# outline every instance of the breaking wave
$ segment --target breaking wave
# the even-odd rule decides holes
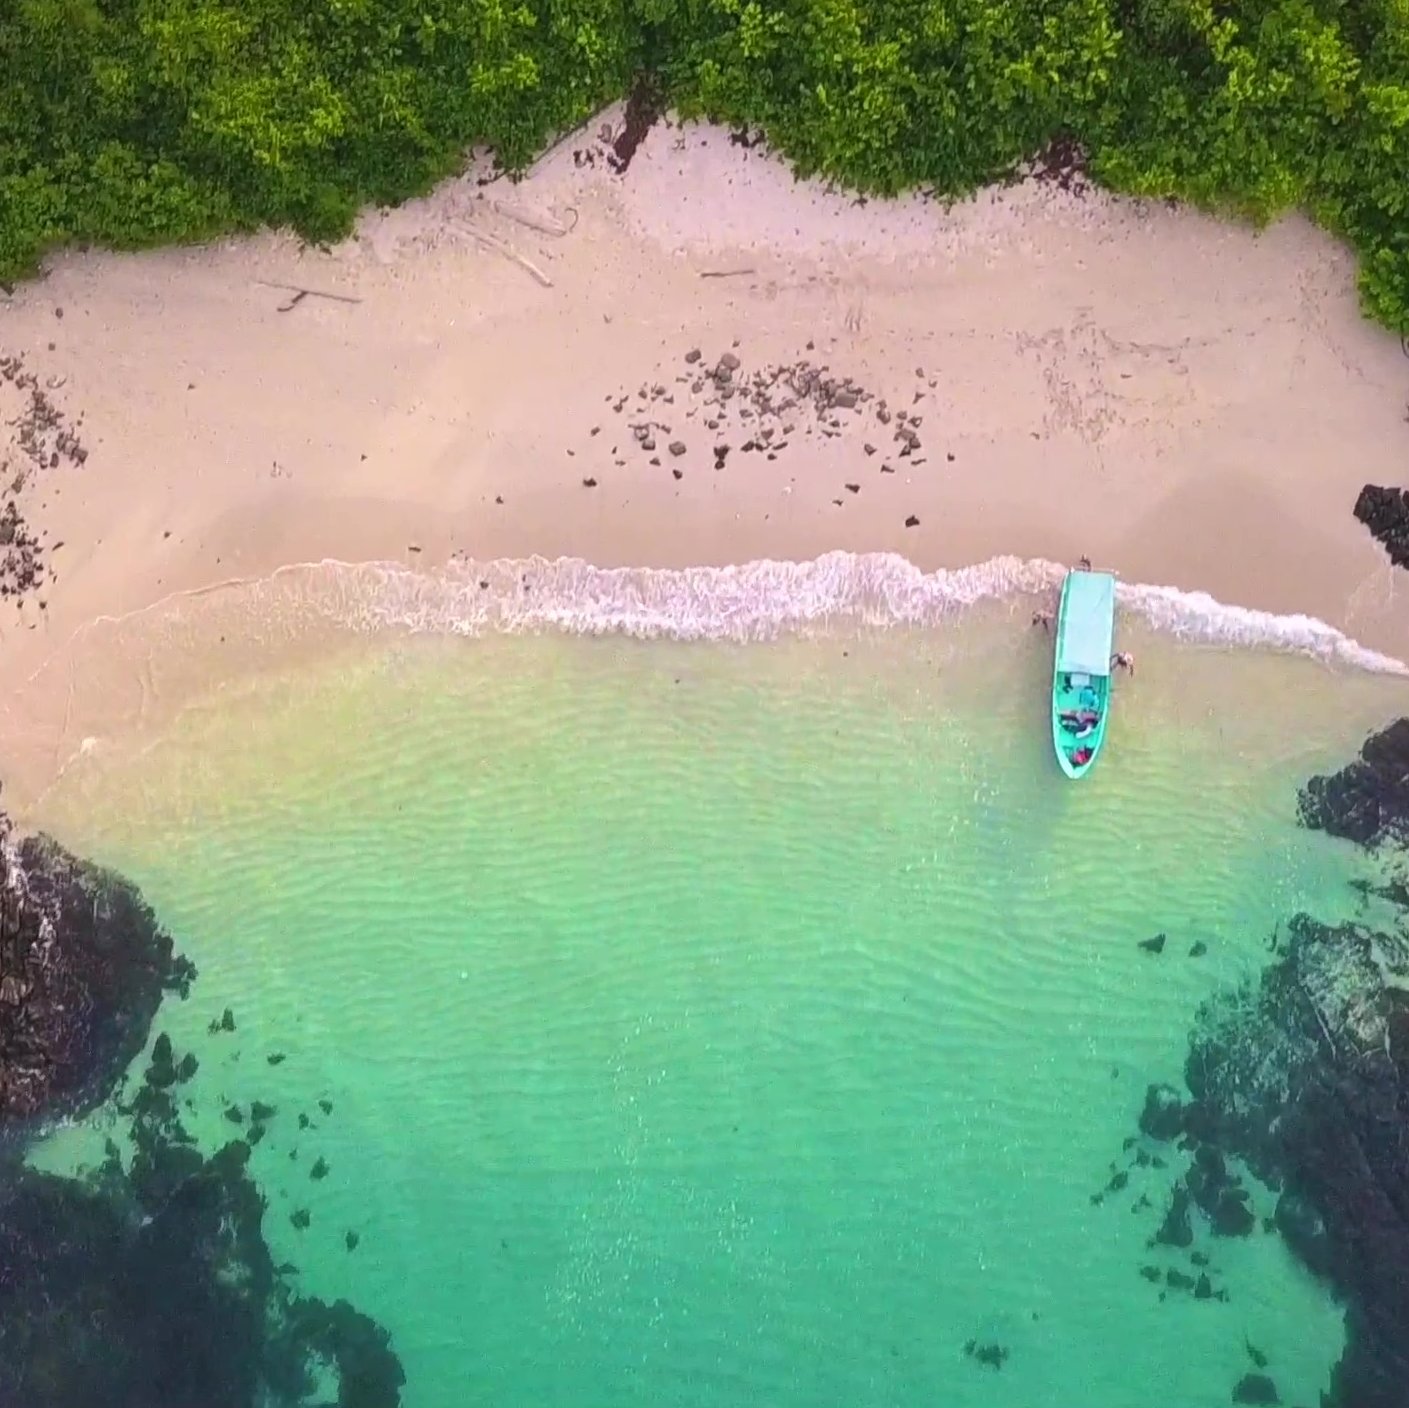
[[[1015,601],[1055,589],[1066,570],[1056,562],[1000,557],[975,566],[926,572],[897,554],[833,552],[806,562],[762,560],[735,566],[674,569],[597,567],[579,559],[455,559],[443,570],[427,573],[388,563],[354,565],[330,562],[286,570],[264,585],[294,588],[301,599],[345,627],[361,630],[402,629],[418,633],[563,632],[688,640],[760,641],[839,626],[928,626],[983,602]],[[1120,584],[1118,605],[1155,628],[1185,640],[1225,646],[1269,648],[1373,672],[1409,674],[1406,664],[1363,646],[1327,623],[1305,615],[1282,615],[1223,604],[1207,594],[1163,586]]]

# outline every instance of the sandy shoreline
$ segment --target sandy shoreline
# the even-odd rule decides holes
[[[814,557],[831,549],[899,552],[923,568],[963,566],[1002,554],[1067,561],[1084,553],[1135,581],[1170,584],[1264,611],[1315,615],[1376,649],[1409,659],[1409,613],[1394,610],[1391,568],[1350,510],[1364,482],[1396,483],[1409,451],[1409,368],[1396,341],[1359,319],[1349,254],[1299,220],[1258,235],[1195,215],[1030,183],[948,210],[918,201],[866,205],[795,183],[780,165],[710,129],[656,129],[623,178],[608,174],[591,136],[561,145],[519,186],[467,177],[402,210],[367,217],[356,240],[322,253],[273,236],[202,250],[67,257],[0,306],[0,352],[18,355],[81,436],[87,458],[33,471],[18,501],[58,578],[19,608],[0,608],[0,667],[26,674],[94,615],[132,612],[174,593],[320,558],[398,561],[430,571],[454,557],[573,556],[603,565],[675,566]],[[728,381],[764,387],[722,402],[713,372],[726,354],[739,360]],[[775,409],[822,367],[823,392]],[[777,438],[744,448],[765,423]],[[316,290],[283,312],[293,287]]]

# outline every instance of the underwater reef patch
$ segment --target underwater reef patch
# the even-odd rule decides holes
[[[1212,995],[1198,1011],[1183,1072],[1187,1098],[1168,1084],[1149,1087],[1139,1121],[1142,1142],[1174,1146],[1190,1156],[1185,1172],[1176,1178],[1165,1222],[1153,1242],[1182,1247],[1193,1241],[1188,1214],[1197,1207],[1212,1232],[1236,1237],[1272,1229],[1346,1307],[1346,1348],[1322,1397],[1323,1408],[1405,1408],[1409,1403],[1409,922],[1409,887],[1360,885],[1399,909],[1394,922],[1376,926],[1360,922],[1329,924],[1300,913],[1283,926],[1272,962],[1256,976]],[[1359,845],[1392,865],[1409,836],[1409,719],[1400,719],[1367,740],[1358,759],[1332,775],[1312,778],[1299,792],[1300,823]],[[1234,1160],[1277,1199],[1271,1218],[1257,1219],[1232,1164]],[[1239,1402],[1263,1401],[1265,1375],[1245,1378]]]

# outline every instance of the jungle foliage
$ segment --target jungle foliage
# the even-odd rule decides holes
[[[1300,207],[1349,240],[1359,253],[1366,310],[1388,326],[1409,332],[1409,0],[199,0],[0,0],[0,278],[31,271],[43,250],[67,243],[131,246],[196,239],[259,225],[291,226],[314,241],[344,234],[358,206],[406,199],[456,169],[470,146],[488,146],[513,170],[648,71],[676,108],[761,131],[802,170],[883,194],[917,186],[956,196],[1003,175],[1057,138],[1081,144],[1094,177],[1121,191],[1193,201],[1260,220]]]

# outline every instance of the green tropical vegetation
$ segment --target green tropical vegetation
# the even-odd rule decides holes
[[[345,0],[0,0],[0,278],[30,273],[44,250],[73,242],[128,247],[201,238],[262,225],[290,226],[315,241],[342,235],[359,205],[401,201],[456,169],[471,146],[487,146],[512,171],[646,74],[673,107],[760,131],[805,173],[819,173],[860,190],[889,194],[914,185],[957,196],[1006,173],[1056,140],[1080,145],[1092,177],[1122,192],[1187,200],[1261,221],[1299,207],[1350,242],[1358,252],[1366,311],[1386,325],[1409,333],[1409,0]]]

